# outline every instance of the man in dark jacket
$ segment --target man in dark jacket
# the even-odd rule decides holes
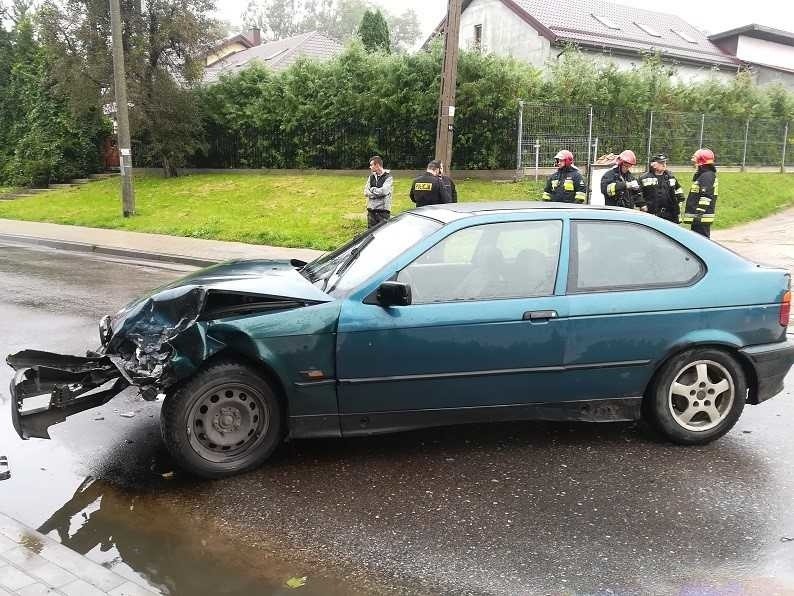
[[[604,174],[601,180],[601,190],[606,205],[623,207],[632,209],[644,207],[644,203],[639,184],[630,171],[632,166],[636,165],[636,156],[631,150],[625,150],[619,155],[615,166]]]
[[[573,166],[574,156],[569,150],[560,150],[554,158],[557,171],[548,178],[542,197],[543,201],[550,201],[572,203],[584,203],[586,199],[587,186],[577,167]]]
[[[680,204],[684,199],[683,191],[677,179],[667,168],[667,156],[663,154],[657,154],[651,158],[649,171],[639,178],[642,193],[648,212],[674,223],[679,224]]]
[[[718,196],[718,182],[715,164],[715,154],[709,149],[700,149],[692,155],[692,161],[697,169],[693,177],[693,181],[687,198],[683,223],[691,223],[691,230],[706,237],[710,237],[710,228],[715,218],[716,204]]]
[[[445,191],[451,203],[457,203],[458,201],[456,186],[453,179],[450,176],[446,175],[444,166],[443,162],[440,162],[440,178]]]
[[[364,194],[367,200],[367,211],[368,227],[371,228],[390,218],[393,187],[393,179],[389,170],[383,169],[383,162],[381,157],[376,155],[371,158],[369,163],[371,173],[365,184],[364,190]]]
[[[415,179],[412,183],[409,195],[412,201],[419,207],[427,205],[450,203],[452,198],[448,196],[439,177],[441,165],[439,161],[434,160],[428,163],[426,172]]]

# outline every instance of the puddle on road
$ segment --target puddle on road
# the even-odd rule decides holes
[[[67,502],[42,523],[38,530],[57,539],[63,544],[122,575],[136,574],[152,586],[172,595],[266,595],[293,592],[287,585],[288,581],[306,577],[305,584],[300,589],[300,594],[319,595],[350,594],[354,591],[335,580],[313,575],[311,570],[287,564],[254,549],[249,549],[221,537],[222,532],[215,522],[205,518],[180,515],[163,506],[158,495],[148,495],[126,491],[105,482],[88,478]]]

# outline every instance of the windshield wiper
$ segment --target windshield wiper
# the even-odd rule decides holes
[[[352,265],[364,249],[374,238],[374,234],[370,234],[364,238],[361,242],[352,249],[345,260],[326,278],[326,286],[331,277],[335,274],[337,282],[348,268]],[[336,285],[336,282],[333,287],[329,288],[327,291],[332,291]],[[325,286],[322,290],[326,291]]]

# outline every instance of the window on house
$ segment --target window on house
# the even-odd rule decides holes
[[[680,37],[680,38],[689,43],[695,44],[698,42],[692,36],[685,32],[680,30],[675,29],[671,29],[671,31]]]
[[[643,31],[648,34],[655,37],[663,37],[659,32],[649,25],[635,21],[635,25]]]
[[[591,13],[591,16],[605,26],[610,29],[616,30],[620,30],[621,28],[615,21],[607,17],[602,15],[598,15]]]
[[[474,26],[474,37],[473,46],[475,50],[480,51],[482,48],[482,24],[478,24]]]

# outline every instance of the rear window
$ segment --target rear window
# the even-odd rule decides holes
[[[667,236],[651,228],[636,223],[603,221],[573,221],[572,226],[572,241],[568,283],[568,292],[573,293],[688,286],[701,278],[705,271],[702,261],[692,252]]]

